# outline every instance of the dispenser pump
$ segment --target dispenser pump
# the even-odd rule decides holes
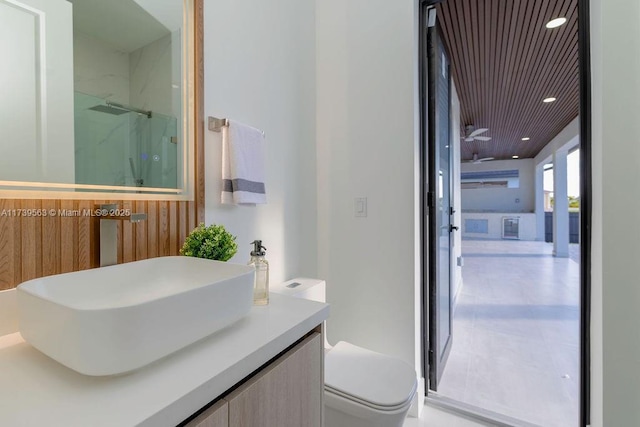
[[[256,240],[251,243],[254,245],[254,249],[255,250],[251,251],[251,256],[265,256],[266,254],[266,247],[262,246],[262,241],[260,240]]]
[[[255,276],[253,296],[254,305],[266,305],[269,301],[269,268],[268,261],[265,259],[266,249],[262,244],[262,240],[256,240],[252,242],[253,248],[251,252],[251,258],[248,265],[253,266],[255,270]]]

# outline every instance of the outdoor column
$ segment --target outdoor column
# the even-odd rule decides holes
[[[545,196],[544,189],[544,163],[541,163],[535,167],[535,203],[536,225],[536,241],[545,241],[545,220],[544,197]]]
[[[559,150],[554,152],[553,159],[554,192],[553,223],[553,237],[554,249],[553,254],[557,257],[569,257],[569,218],[567,170],[567,150]]]

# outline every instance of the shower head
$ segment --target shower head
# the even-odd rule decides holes
[[[128,113],[129,111],[122,109],[107,105],[97,105],[88,109],[91,110],[109,114],[116,115],[120,115]]]
[[[106,101],[106,105],[97,105],[88,109],[109,114],[115,115],[119,115],[124,114],[129,112],[133,112],[152,118],[153,113],[149,110],[144,110],[134,107],[130,106],[109,101]]]

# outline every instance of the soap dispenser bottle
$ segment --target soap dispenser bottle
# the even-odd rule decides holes
[[[265,305],[269,303],[269,266],[267,260],[265,259],[266,249],[262,244],[262,240],[256,240],[251,243],[255,246],[251,254],[251,258],[248,265],[255,267],[255,276],[253,296],[253,301],[254,305]]]

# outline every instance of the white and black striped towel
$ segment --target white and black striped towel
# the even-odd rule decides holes
[[[265,145],[264,134],[259,130],[243,124],[230,120],[228,126],[222,128],[222,195],[221,200],[223,204],[266,204],[265,181]]]

